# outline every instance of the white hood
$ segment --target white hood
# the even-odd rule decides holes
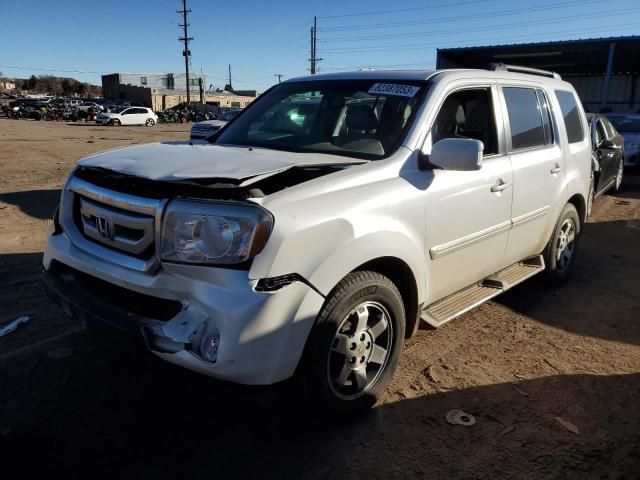
[[[237,147],[214,145],[192,145],[187,142],[165,142],[117,148],[92,155],[78,162],[79,167],[98,167],[125,174],[155,180],[171,181],[202,178],[221,179],[228,179],[240,182],[254,177],[263,176],[285,170],[294,166],[310,165],[363,163],[363,161],[332,155],[309,153],[295,153],[258,148]]]

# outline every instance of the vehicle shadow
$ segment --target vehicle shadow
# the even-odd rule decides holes
[[[3,433],[0,438],[4,472],[20,471],[22,476],[37,473],[75,478],[90,472],[93,478],[173,477],[272,478],[489,478],[633,478],[640,469],[640,403],[640,374],[602,376],[590,375],[563,375],[446,391],[381,405],[359,421],[342,422],[317,416],[306,403],[287,398],[292,386],[284,384],[272,389],[232,386],[165,364],[150,355],[132,350],[112,351],[91,346],[85,333],[68,340],[76,352],[69,358],[53,360],[45,356],[1,366]],[[458,407],[473,415],[478,423],[471,427],[447,424],[445,414]]]
[[[539,322],[581,335],[640,345],[640,278],[638,274],[640,267],[640,221],[637,226],[632,219],[585,224],[571,277],[563,286],[549,287],[542,276],[535,277],[495,298],[494,301]]]
[[[51,219],[56,208],[59,202],[61,189],[52,189],[50,190],[33,190],[16,192],[0,193],[0,201],[9,204],[19,207],[21,211],[32,217],[39,219]]]

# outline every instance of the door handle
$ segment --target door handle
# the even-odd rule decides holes
[[[551,174],[555,174],[560,172],[562,169],[562,167],[558,164],[556,163],[555,167],[550,170]]]
[[[501,179],[499,179],[497,183],[491,187],[491,192],[495,193],[504,191],[505,190],[510,187],[510,183],[505,182]]]

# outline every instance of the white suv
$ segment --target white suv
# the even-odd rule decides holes
[[[142,107],[122,107],[109,112],[104,112],[99,114],[96,118],[96,123],[100,125],[109,125],[113,126],[126,125],[144,125],[148,127],[154,126],[157,123],[158,119],[157,115],[150,108]]]
[[[551,73],[503,66],[490,70],[452,70],[416,72],[372,71],[311,76],[287,81],[272,87],[204,146],[173,142],[134,146],[91,155],[80,162],[65,184],[44,257],[45,284],[65,310],[94,326],[108,324],[143,336],[150,351],[170,362],[214,377],[246,384],[272,384],[294,376],[304,379],[312,401],[333,412],[351,413],[372,405],[392,378],[404,341],[416,331],[420,319],[436,327],[539,272],[555,283],[566,279],[574,261],[586,210],[590,182],[591,146],[585,114],[572,86]]]

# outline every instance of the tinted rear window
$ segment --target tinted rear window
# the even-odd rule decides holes
[[[584,133],[577,103],[575,96],[570,92],[566,91],[556,90],[556,94],[565,123],[569,143],[581,142],[584,138]]]
[[[536,147],[545,145],[545,133],[539,104],[537,95],[534,89],[515,87],[505,87],[503,89],[507,107],[512,140],[512,149],[515,150]]]

